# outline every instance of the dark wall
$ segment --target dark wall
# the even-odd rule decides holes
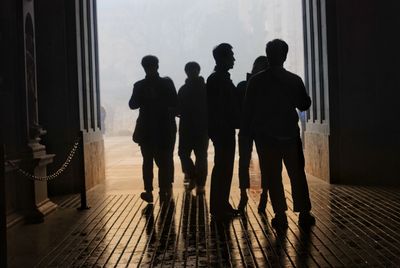
[[[4,140],[6,145],[5,152],[9,158],[18,158],[22,151],[26,150],[27,135],[26,120],[26,107],[24,76],[24,59],[22,15],[22,4],[17,1],[2,1],[1,18],[2,49],[1,60],[2,70],[3,68],[2,89],[3,109],[6,111],[4,115],[2,128],[6,129],[4,136]]]
[[[0,87],[2,103],[2,120],[1,127],[3,132],[4,152],[4,156],[6,160],[15,160],[18,165],[28,170],[27,165],[31,159],[30,154],[31,152],[27,145],[28,139],[26,102],[24,52],[24,41],[22,1],[8,1],[1,1],[0,12],[0,23],[1,41],[0,60],[2,79]],[[29,186],[29,182],[17,176],[16,171],[7,164],[5,166],[5,185],[0,185],[0,187],[5,187],[6,203],[6,207],[7,215],[15,212],[23,206],[23,203],[30,195],[24,195],[25,191]]]
[[[398,1],[378,1],[372,0],[362,1],[352,0],[336,1],[336,44],[330,47],[336,49],[337,60],[336,87],[330,90],[336,90],[335,98],[331,98],[331,114],[336,114],[331,119],[333,126],[331,133],[335,148],[331,151],[335,153],[331,159],[332,163],[331,167],[333,176],[332,181],[339,183],[364,184],[400,184],[396,175],[400,166],[400,126],[399,122],[400,112],[400,77],[399,72],[400,50],[399,25],[400,27],[399,5]]]
[[[5,183],[5,176],[4,153],[4,147],[3,128],[0,128],[0,267],[7,267],[7,241],[6,206]],[[4,125],[3,124],[3,119],[5,112],[3,109],[4,105],[3,103],[4,81],[5,66],[1,64],[0,67],[0,126]],[[4,41],[4,30],[2,26],[0,26],[0,58],[4,58],[3,57],[5,53]],[[0,25],[3,25],[4,21],[5,21],[4,14],[0,14]],[[2,5],[0,2],[0,10],[4,10]]]
[[[64,162],[75,140],[80,133],[79,117],[78,96],[76,77],[76,45],[74,13],[74,8],[73,1],[62,1],[43,0],[35,2],[36,24],[38,96],[39,102],[39,116],[40,124],[48,131],[43,140],[46,146],[47,152],[56,154],[53,164],[48,167],[49,173],[56,171]],[[79,178],[82,176],[80,162],[77,154],[73,161],[64,174],[49,183],[49,194],[52,195],[79,192]]]

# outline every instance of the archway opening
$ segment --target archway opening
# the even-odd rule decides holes
[[[140,63],[142,57],[149,54],[157,55],[160,62],[160,75],[171,77],[178,91],[185,81],[184,65],[190,61],[197,61],[201,67],[201,74],[205,79],[213,72],[214,62],[211,51],[219,43],[226,42],[232,45],[236,60],[231,76],[235,85],[246,78],[246,73],[250,72],[254,59],[260,55],[265,55],[265,43],[275,38],[284,39],[289,45],[289,53],[285,68],[304,77],[303,23],[302,18],[302,1],[283,0],[221,1],[186,1],[182,0],[164,1],[148,1],[144,2],[121,0],[114,1],[100,0],[97,7],[98,17],[99,67],[100,71],[101,101],[103,109],[107,179],[118,179],[121,184],[132,185],[132,177],[139,178],[137,187],[142,187],[141,176],[141,159],[134,156],[140,155],[138,146],[133,143],[131,138],[138,112],[129,110],[128,103],[134,82],[143,79],[145,75]],[[175,158],[176,174],[181,174],[179,158]]]

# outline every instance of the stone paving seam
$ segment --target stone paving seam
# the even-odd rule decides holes
[[[98,242],[96,246],[92,249],[87,258],[85,258],[82,262],[82,264],[86,264],[88,258],[98,249],[100,245],[102,245],[104,240],[107,236],[109,232],[105,232],[102,236],[103,236]],[[131,214],[132,210],[129,210],[128,212],[120,223],[117,229],[120,230],[122,226],[129,217],[127,216],[131,216],[129,221],[132,221],[137,212],[138,211],[135,211],[133,217]],[[132,197],[131,198],[128,202],[124,210],[122,211],[125,212],[127,207],[131,207],[131,203],[134,198],[136,197],[136,199],[133,205],[134,207],[139,201],[139,197],[134,195],[128,195]],[[123,235],[126,231],[126,228],[123,233],[118,240],[116,245],[114,246],[116,247],[118,246],[118,242],[122,240]],[[104,252],[107,248],[110,245],[106,245],[103,250],[101,250],[100,256],[104,254]],[[111,240],[115,238],[117,233],[115,233],[111,236]],[[116,219],[113,225],[117,223],[118,219]],[[91,264],[96,265],[97,260]],[[122,212],[121,215],[119,216],[122,216]]]
[[[159,239],[157,239],[156,243],[152,243],[156,245],[155,246],[151,259],[150,264],[154,264],[157,255],[160,255],[160,250],[162,250],[162,255],[164,256],[168,248],[168,242],[170,235],[173,223],[171,223],[172,219],[175,217],[176,209],[176,205],[173,205],[179,202],[179,195],[175,196],[177,197],[171,197],[171,199],[164,202],[168,202],[168,206],[166,212],[165,210],[165,214],[161,228],[160,230],[159,228],[160,235]],[[165,232],[165,224],[166,224],[169,219],[168,228],[169,226],[168,231],[166,239],[164,240]],[[165,245],[164,251],[160,245],[164,245],[161,241],[165,241]],[[172,214],[169,218],[171,206],[172,204],[173,206],[172,210]],[[164,259],[161,259],[161,264],[163,260]]]
[[[151,224],[150,228],[151,228],[148,234],[146,232],[147,237],[147,241],[144,243],[144,247],[139,251],[139,258],[135,264],[138,266],[140,265],[144,255],[146,254],[146,250],[152,239],[154,239],[154,227],[157,223],[161,212],[164,206],[165,206],[165,202],[164,202],[160,205],[157,204],[160,202],[155,202],[152,209],[152,214],[149,219],[146,219],[146,222],[141,232],[140,238],[137,242],[133,253],[136,253],[135,252],[139,245],[139,243],[145,231],[147,232],[146,228],[148,228],[150,223],[150,220],[154,219],[152,223]],[[128,265],[132,262],[132,258],[134,254],[131,254],[131,255],[128,260],[127,265]],[[154,218],[154,213],[156,207],[157,209],[156,217]],[[116,264],[117,265],[120,260],[119,258]]]
[[[339,257],[336,257],[336,254],[332,251],[331,247],[326,246],[323,242],[323,238],[322,240],[315,232],[316,229],[318,229],[319,222],[317,220],[316,226],[314,226],[307,231],[311,232],[309,233],[310,237],[307,239],[311,240],[312,237],[315,237],[315,239],[319,240],[324,249],[325,249],[331,254],[335,257],[337,261],[341,262]],[[295,225],[296,225],[300,233],[300,236],[305,234],[305,230],[299,226],[297,221],[298,219],[297,215],[292,211],[292,213],[289,213],[288,218]],[[316,248],[315,243],[311,243],[311,245],[324,259],[327,263],[331,265],[329,261],[325,255],[327,255],[321,252],[321,247],[317,247]],[[287,201],[292,204],[292,208],[293,206],[293,202],[291,198],[287,198]],[[297,237],[298,241],[302,241],[302,240]],[[288,190],[287,193],[291,193]],[[320,264],[319,262],[316,263]]]
[[[374,251],[374,250],[369,243],[368,243],[363,239],[364,240],[359,240],[357,244],[360,249],[362,249],[363,250],[357,252],[364,255],[360,255],[366,264],[372,263],[371,264],[371,265],[377,260],[373,259],[370,258],[372,258],[369,252]],[[354,230],[354,229],[350,228],[349,223],[352,227],[356,227],[357,228],[355,225],[350,223],[351,218],[349,219],[345,218],[343,224],[344,222],[344,227],[348,230],[347,235],[348,239],[350,235],[354,235],[353,240],[350,241],[354,244],[354,237],[359,237],[359,233],[358,235]],[[348,214],[347,212],[336,205],[335,204],[331,204],[331,206],[336,208],[336,213],[341,212],[344,216],[344,214]],[[312,190],[314,195],[314,196],[318,196],[322,198],[321,194],[317,191]],[[382,263],[378,263],[378,265],[383,265]],[[347,245],[350,246],[350,244],[346,242]],[[364,258],[366,257],[367,259]]]
[[[255,267],[259,267],[254,254],[253,249],[254,248],[249,237],[249,235],[247,231],[244,227],[244,225],[242,221],[244,216],[245,217],[247,216],[243,215],[242,215],[236,219],[235,220],[239,221],[240,228],[242,229],[242,234],[243,232],[244,239],[241,238],[239,239],[239,235],[237,233],[234,222],[232,222],[232,228],[233,228],[237,243],[238,243],[239,249],[242,259],[246,264],[247,267],[247,262],[244,257],[241,249],[239,240],[244,241],[242,242],[248,246],[242,248],[248,249],[250,253],[252,258],[251,259],[252,262]],[[236,206],[236,203],[232,196],[230,199],[231,199],[233,205]],[[258,245],[261,249],[258,238],[256,238]],[[267,260],[266,256],[263,251],[264,258]],[[253,236],[257,237],[255,234]],[[250,205],[249,203],[248,206]]]
[[[370,231],[367,237],[371,240],[372,244],[376,241],[371,237],[370,233],[371,234],[374,234],[378,236],[380,236],[384,235],[387,237],[396,237],[398,242],[400,240],[400,236],[398,236],[398,232],[395,232],[389,228],[388,229],[386,224],[383,224],[383,227],[379,230],[385,233],[383,234],[378,234],[370,228],[366,226],[355,217],[353,215],[352,219],[355,219],[359,224],[363,226],[363,228]],[[381,223],[376,218],[372,218],[371,216],[367,214],[359,208],[355,207],[350,203],[347,200],[343,202],[349,205],[349,209],[351,209],[352,213],[357,212],[356,214],[361,217],[368,218],[368,222],[375,223],[372,225],[376,226]],[[384,242],[386,242],[386,247],[384,248],[387,253],[393,257],[397,259],[399,258],[399,248],[394,245],[392,244],[394,243],[388,243],[388,242],[384,240]],[[391,232],[391,235],[383,231],[387,230]],[[351,195],[347,191],[343,191]],[[395,250],[398,252],[393,252],[393,250]],[[386,258],[386,254],[384,254],[385,256]],[[365,233],[364,229],[363,232]],[[378,214],[380,214],[379,211]]]
[[[313,203],[313,211],[317,221],[316,227],[319,228],[320,230],[325,236],[329,241],[324,241],[324,244],[329,243],[330,240],[331,241],[333,245],[340,249],[347,249],[342,251],[342,253],[346,256],[348,260],[350,260],[352,266],[356,266],[356,264],[354,260],[350,254],[351,253],[353,252],[353,256],[357,255],[358,257],[362,259],[362,257],[357,251],[352,248],[348,246],[347,242],[343,240],[340,236],[337,236],[337,233],[330,228],[328,227],[328,223],[332,222],[328,219],[325,221],[324,212],[320,213],[319,214],[319,209],[325,209],[321,207],[318,201],[319,200],[314,200]],[[321,225],[334,236],[337,240],[335,242],[331,237],[326,235],[326,232],[322,231],[321,229]],[[339,241],[343,247],[340,247],[338,244]],[[332,248],[332,247],[327,246],[327,247]]]
[[[286,257],[289,261],[292,266],[294,266],[294,264],[287,251],[287,249],[282,246],[279,242],[279,238],[272,228],[272,227],[269,222],[267,214],[258,214],[255,209],[251,206],[250,205],[250,209],[252,213],[253,217],[249,217],[250,219],[250,223],[251,223],[253,227],[251,228],[255,229],[254,224],[254,220],[255,220],[260,228],[262,233],[264,237],[268,242],[269,247],[270,247],[274,254],[274,258],[276,256],[279,260],[279,266],[281,266],[282,257],[279,255],[275,247],[276,244],[280,245],[279,246],[280,251],[284,253]],[[249,198],[250,203],[257,204],[255,200],[254,199],[254,191],[251,196],[251,198]],[[263,221],[263,224],[260,223],[260,220]],[[273,242],[271,239],[272,237],[274,240]],[[267,234],[266,229],[269,233]],[[275,261],[273,260],[271,259],[271,261]]]
[[[182,198],[182,202],[180,212],[179,222],[176,239],[175,240],[174,248],[173,257],[172,267],[174,267],[177,259],[177,255],[178,249],[177,251],[179,244],[180,240],[181,230],[183,223],[184,212],[184,208],[186,201],[186,194],[183,194]]]
[[[83,253],[84,251],[87,256],[86,252],[91,251],[87,249],[92,245],[92,244],[95,240],[95,239],[101,232],[101,230],[107,230],[106,231],[105,235],[109,233],[112,229],[112,228],[119,217],[124,211],[123,209],[119,209],[125,205],[125,209],[129,204],[129,195],[124,195],[120,198],[122,198],[122,202],[115,208],[117,204],[115,203],[112,208],[114,208],[114,210],[111,215],[110,215],[99,229],[98,231],[93,231],[97,229],[95,227],[91,229],[86,238],[89,238],[88,242],[79,252],[79,246],[77,252],[74,254],[67,256],[68,261],[72,261],[72,265],[75,265],[75,262],[80,260],[79,259]],[[85,239],[78,244],[80,245],[84,245]],[[111,226],[108,226],[109,221],[110,223],[111,221]],[[107,228],[108,229],[103,228],[107,225]],[[95,226],[98,226],[98,223],[96,223]],[[93,236],[91,239],[88,237]],[[79,263],[78,266],[80,266]],[[119,214],[117,213],[120,212]],[[101,222],[103,221],[98,221]]]
[[[87,216],[77,221],[74,228],[67,234],[63,240],[59,243],[45,256],[41,259],[37,265],[39,268],[43,264],[47,265],[51,265],[53,261],[59,254],[63,253],[65,248],[67,248],[68,244],[64,242],[71,238],[71,237],[74,233],[78,233],[79,228],[80,230],[80,225],[84,223],[87,219],[92,217],[96,218],[97,216],[97,210],[101,208],[101,207],[105,208],[106,206],[106,202],[110,203],[113,200],[108,200],[108,198],[105,198],[102,203],[97,206],[89,211],[88,215],[84,215],[82,216]],[[58,250],[58,253],[55,255],[51,255]],[[60,247],[64,248],[61,251]],[[85,213],[85,210],[81,212]],[[51,260],[47,259],[51,258]]]
[[[104,259],[105,257],[105,253],[108,248],[112,248],[106,260],[104,261],[106,262],[109,256],[111,256],[119,245],[125,234],[129,228],[136,218],[140,209],[141,204],[141,200],[139,196],[140,195],[136,195],[136,200],[130,210],[126,217],[128,220],[128,216],[132,213],[134,213],[130,220],[129,219],[129,223],[124,230],[122,234],[115,245],[115,246],[109,245],[111,244],[106,245],[99,255],[99,256],[94,264],[95,265],[99,262],[100,258]],[[115,235],[115,233],[113,237],[114,239]],[[134,208],[139,207],[136,209]],[[123,224],[122,222],[121,225]]]

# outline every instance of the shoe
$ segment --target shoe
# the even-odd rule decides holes
[[[286,228],[288,227],[288,223],[286,214],[284,213],[278,213],[280,214],[275,214],[275,216],[271,221],[272,228],[273,227],[277,229],[280,228]]]
[[[190,177],[186,172],[184,175],[184,184],[188,184],[190,181]]]
[[[153,194],[150,192],[142,192],[140,196],[142,200],[143,200],[149,203],[153,203]]]
[[[211,214],[211,219],[216,222],[229,222],[233,218],[239,215],[239,211],[236,209],[230,209],[232,210],[217,213],[213,214]]]
[[[265,214],[265,212],[267,204],[268,196],[263,192],[262,194],[261,192],[260,199],[258,207],[258,213],[263,214]]]
[[[309,227],[315,225],[316,221],[314,216],[309,212],[301,212],[299,215],[299,217],[298,222],[301,227]]]
[[[205,186],[197,186],[196,189],[196,195],[204,195],[205,193]]]
[[[196,187],[196,183],[194,178],[191,178],[189,182],[189,186],[188,184],[187,189],[189,191],[191,191]]]
[[[234,217],[240,215],[240,211],[237,209],[232,208],[234,207],[229,206],[225,211],[223,214],[225,214],[225,216],[230,217]]]
[[[167,186],[169,187],[164,187],[160,188],[159,193],[160,196],[164,195],[167,196],[172,196],[173,192],[173,190],[172,186]]]
[[[154,207],[154,205],[153,204],[149,204],[144,208],[142,210],[142,214],[148,216],[150,216],[153,211]]]
[[[231,217],[227,216],[222,213],[217,213],[219,214],[211,214],[211,222],[222,223],[226,223],[230,221],[231,219]]]
[[[247,194],[241,194],[240,201],[238,206],[238,210],[241,214],[244,213],[248,202],[248,198]]]

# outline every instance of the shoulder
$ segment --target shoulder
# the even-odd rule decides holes
[[[296,74],[286,70],[285,69],[283,73],[285,77],[288,81],[289,81],[293,83],[303,83],[303,81],[301,77]]]
[[[133,84],[133,88],[135,89],[139,89],[143,88],[146,82],[145,83],[145,79],[141,79],[143,80],[140,80]]]
[[[198,83],[203,84],[205,84],[205,81],[203,77],[201,76],[199,76],[198,81]]]
[[[186,87],[187,89],[186,85],[184,85],[179,88],[178,93],[179,96],[185,93],[186,91]]]
[[[264,70],[264,71],[259,72],[252,76],[249,81],[249,84],[253,84],[251,85],[257,84],[264,80],[268,75],[268,70]]]
[[[176,92],[176,89],[174,83],[172,79],[168,77],[163,77],[161,78],[160,79],[160,80],[162,87],[169,89],[168,90]]]
[[[213,72],[213,73],[209,75],[207,79],[207,83],[215,81],[217,77],[216,72]]]
[[[140,80],[134,83],[134,88],[141,87],[145,84],[145,79],[141,79],[143,80]]]
[[[160,80],[165,84],[169,85],[173,84],[172,85],[174,84],[172,79],[169,77],[161,77]]]

